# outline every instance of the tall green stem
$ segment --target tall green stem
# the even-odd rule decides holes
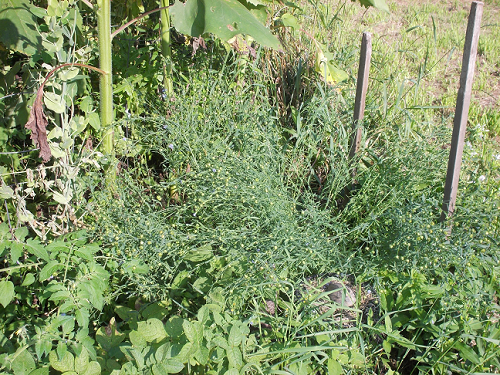
[[[161,9],[161,44],[162,54],[164,58],[165,63],[163,68],[164,76],[164,88],[167,95],[169,98],[173,95],[172,72],[171,48],[170,39],[170,23],[169,8]],[[160,0],[160,7],[169,7],[169,0]]]
[[[98,31],[99,45],[99,59],[100,69],[105,72],[100,79],[100,105],[101,125],[104,130],[103,145],[105,154],[111,158],[114,156],[114,129],[112,128],[113,120],[113,99],[112,76],[112,59],[111,36],[111,0],[97,0]]]

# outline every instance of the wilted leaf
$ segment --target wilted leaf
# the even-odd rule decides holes
[[[42,102],[43,96],[43,91],[44,85],[41,85],[37,92],[35,101],[31,110],[29,119],[25,126],[27,129],[31,130],[31,138],[37,148],[38,146],[40,150],[39,155],[42,158],[43,162],[47,162],[51,157],[51,151],[47,139],[46,127],[48,123],[47,119],[43,111],[43,106]]]
[[[333,85],[337,83],[345,80],[349,77],[346,72],[336,67],[334,61],[333,55],[327,51],[325,47],[320,44],[321,43],[316,42],[317,50],[315,69],[325,80],[329,84]]]

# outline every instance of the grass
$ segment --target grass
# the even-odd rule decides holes
[[[89,170],[87,200],[75,213],[85,219],[91,237],[102,245],[99,258],[113,274],[105,311],[92,317],[103,346],[105,331],[118,324],[127,345],[160,351],[158,342],[142,341],[137,330],[156,314],[169,323],[185,319],[179,328],[195,326],[212,356],[205,367],[202,350],[187,361],[185,372],[230,372],[210,343],[214,335],[232,339],[247,364],[242,373],[308,374],[317,373],[480,373],[500,371],[498,304],[500,265],[500,193],[500,104],[498,100],[499,41],[498,0],[486,3],[457,207],[453,220],[443,225],[439,221],[468,7],[459,0],[439,3],[390,2],[391,14],[368,10],[348,1],[304,2],[294,13],[309,34],[280,30],[286,53],[259,50],[256,58],[228,53],[216,42],[190,60],[185,56],[178,72],[175,100],[165,103],[155,93],[144,93],[145,114],[124,118],[121,124],[127,136],[123,143],[135,151],[122,158],[114,192],[104,190],[97,174]],[[347,159],[361,32],[373,33],[373,51],[362,150],[353,162]],[[333,87],[325,85],[313,70],[310,35],[329,46],[341,68],[349,72],[350,79]],[[357,297],[353,307],[331,302],[326,285],[337,280]],[[139,354],[112,358],[112,366],[139,366]],[[181,333],[168,340],[188,341]],[[244,338],[235,339],[238,330]]]
[[[340,3],[329,6],[316,4],[316,11],[305,11],[304,22],[311,23],[313,34],[335,50],[341,66],[355,76],[360,42],[351,36],[366,30],[373,32],[373,54],[364,143],[355,183],[350,183],[350,166],[346,158],[354,93],[352,80],[334,90],[299,74],[300,64],[289,56],[263,55],[243,72],[241,61],[223,63],[224,74],[192,72],[187,85],[179,91],[174,104],[147,117],[134,120],[142,148],[150,151],[149,176],[141,175],[141,167],[123,169],[114,201],[97,190],[93,193],[96,235],[108,246],[108,256],[143,262],[150,268],[148,275],[134,274],[122,279],[128,294],[147,301],[166,300],[179,308],[179,313],[192,317],[204,302],[220,304],[232,315],[271,326],[267,341],[274,356],[268,371],[311,372],[310,353],[325,340],[353,350],[350,354],[332,351],[325,356],[352,372],[436,373],[498,370],[497,349],[489,344],[500,332],[495,314],[498,266],[499,209],[497,144],[499,103],[486,98],[499,87],[495,81],[498,26],[486,3],[479,61],[481,68],[476,76],[460,193],[452,233],[439,223],[443,186],[468,8],[460,2],[437,6],[427,2],[419,5],[391,4],[391,15],[361,10],[357,4]],[[313,305],[325,296],[321,287],[304,300],[304,285],[317,278],[335,277],[357,286],[358,301],[349,328],[329,315],[319,316]],[[284,34],[290,51],[302,56],[309,42],[303,36]],[[280,350],[290,350],[298,338],[305,350],[282,358]],[[282,77],[281,86],[264,81],[276,74]],[[327,30],[318,21],[322,16],[332,28]],[[368,289],[376,292],[375,299],[366,298]],[[276,308],[269,312],[269,300]]]

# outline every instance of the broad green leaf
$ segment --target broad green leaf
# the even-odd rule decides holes
[[[88,352],[86,348],[82,346],[82,349],[79,355],[75,357],[74,368],[77,373],[81,373],[85,372],[86,369],[89,364],[90,357]]]
[[[392,345],[391,344],[388,340],[384,340],[382,344],[384,351],[388,354],[390,354],[392,349]]]
[[[39,358],[43,357],[41,356],[46,354],[48,355],[52,349],[52,343],[51,339],[46,337],[42,337],[42,338],[36,341],[35,344],[35,352],[38,358]]]
[[[239,328],[236,324],[231,327],[230,333],[228,339],[228,345],[233,347],[237,347],[242,341],[244,338]]]
[[[57,352],[54,350],[50,352],[49,357],[49,361],[51,366],[56,370],[62,372],[73,371],[74,369],[74,356],[68,351],[67,351],[63,354],[62,358],[59,358]]]
[[[2,185],[0,188],[0,198],[3,199],[10,199],[14,197],[14,190],[7,185],[6,185],[2,183]]]
[[[24,286],[28,286],[34,283],[36,279],[34,275],[31,273],[27,273],[21,285]]]
[[[58,260],[53,260],[44,266],[44,268],[40,271],[39,276],[39,280],[42,282],[46,280],[53,275],[54,271],[55,272],[64,266],[57,261]]]
[[[11,259],[12,263],[16,263],[23,253],[24,247],[23,243],[15,242],[11,242],[10,249]]]
[[[167,336],[165,329],[162,322],[158,319],[154,318],[150,318],[145,322],[138,322],[138,330],[145,338],[148,342],[152,342],[156,340],[159,341]]]
[[[58,71],[58,77],[63,81],[67,81],[77,76],[79,72],[80,69],[77,67],[67,67]]]
[[[98,280],[90,279],[85,282],[81,282],[78,286],[78,294],[79,298],[87,299],[97,310],[102,310],[104,303],[104,298],[103,293],[104,291]]]
[[[85,246],[75,249],[75,255],[79,256],[80,257],[89,261],[92,261],[96,252],[100,250],[99,246],[95,245],[87,245],[89,246]]]
[[[201,338],[197,336],[197,331],[195,325],[194,327],[194,322],[191,322],[187,320],[184,320],[182,324],[184,331],[185,334],[188,340],[193,343],[198,343],[201,339]]]
[[[237,369],[233,368],[231,369],[230,369],[223,374],[225,375],[239,375],[240,373]]]
[[[170,9],[173,25],[181,33],[196,37],[209,33],[214,34],[222,40],[227,41],[235,36],[239,34],[247,34],[254,38],[254,40],[264,46],[276,49],[281,49],[281,46],[277,38],[261,23],[256,19],[248,9],[236,0],[188,0],[184,3],[177,1]]]
[[[481,360],[476,352],[469,346],[462,342],[458,341],[457,341],[454,346],[459,352],[460,356],[464,359],[468,360],[474,364],[478,365],[481,361]]]
[[[127,273],[144,274],[148,273],[149,269],[149,267],[138,259],[134,259],[124,264],[123,267],[124,269]]]
[[[160,304],[162,303],[153,303],[145,308],[141,313],[141,314],[145,319],[156,318],[162,320],[168,313],[165,307]]]
[[[47,261],[51,260],[48,253],[44,246],[38,241],[30,239],[29,238],[26,242],[26,250],[30,253],[43,260]]]
[[[59,114],[64,113],[66,109],[66,105],[62,97],[59,95],[49,91],[48,91],[44,93],[44,103],[48,109],[49,109]]]
[[[208,291],[212,285],[212,282],[206,277],[199,277],[193,284],[193,288],[198,290],[204,293]]]
[[[240,369],[243,363],[242,356],[240,349],[237,347],[233,347],[229,346],[226,350],[227,356],[229,362],[229,366],[238,369]]]
[[[332,358],[329,358],[327,363],[328,375],[336,375],[343,374],[343,370],[341,364],[336,360]]]
[[[169,337],[176,339],[179,339],[184,332],[183,328],[183,324],[184,320],[181,318],[177,316],[173,316],[168,319],[168,320],[165,325],[165,329]]]
[[[87,115],[88,122],[95,131],[99,131],[101,126],[101,123],[99,115],[97,112],[92,112]]]
[[[64,205],[69,203],[70,202],[72,198],[72,194],[71,190],[68,190],[67,194],[64,195],[54,191],[52,194],[55,201],[59,203]]]
[[[210,245],[206,245],[195,249],[193,249],[187,253],[184,257],[185,260],[192,262],[199,262],[210,259],[212,256],[212,248]]]
[[[1,304],[6,308],[10,303],[14,297],[15,293],[14,289],[14,285],[11,281],[3,280],[1,281],[0,282],[0,304]]]
[[[29,375],[49,375],[49,367],[43,367],[32,371],[32,372],[29,373]]]
[[[15,233],[15,237],[20,241],[24,241],[27,236],[28,236],[29,232],[27,228],[23,226],[16,229],[14,233]]]
[[[13,357],[14,359],[11,365],[13,371],[15,375],[27,375],[34,370],[36,366],[33,357],[25,347],[21,347],[16,352]]]
[[[99,363],[95,361],[91,361],[84,372],[79,374],[80,375],[100,375],[101,373],[101,367]]]
[[[126,322],[133,321],[133,322],[137,321],[139,316],[139,312],[128,307],[124,306],[116,306],[115,309],[116,314],[124,321]]]
[[[296,17],[289,13],[285,13],[280,17],[280,21],[282,25],[286,27],[290,27],[295,30],[299,30],[302,28],[301,27]]]
[[[36,18],[31,10],[35,10],[38,14],[38,9],[27,0],[0,0],[0,43],[9,49],[31,56],[41,49],[41,37],[37,29],[38,24]]]
[[[181,372],[184,368],[184,365],[179,359],[175,358],[168,358],[159,363],[155,365],[153,365],[152,370],[154,375],[162,375],[171,373],[174,374]]]
[[[385,1],[386,0],[359,0],[360,4],[368,8],[368,7],[372,6],[379,10],[384,11],[388,13],[390,13],[389,7],[387,5]],[[354,1],[356,0],[351,0]]]
[[[96,333],[96,340],[104,351],[108,351],[117,346],[126,338],[126,334],[121,333],[117,330],[115,326],[111,325],[105,327],[101,327]]]
[[[71,293],[67,290],[62,290],[54,293],[49,297],[49,300],[54,301],[58,301],[70,298],[71,297]]]
[[[90,317],[89,311],[85,308],[80,308],[75,311],[75,317],[79,326],[83,328],[87,328],[89,324],[89,315]]]
[[[135,348],[139,348],[141,349],[146,347],[147,345],[147,341],[145,337],[138,331],[133,330],[129,333],[129,337],[130,341]]]

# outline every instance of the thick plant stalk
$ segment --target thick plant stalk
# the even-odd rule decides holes
[[[171,50],[170,37],[170,16],[168,7],[169,5],[169,0],[160,0],[160,6],[165,8],[161,10],[161,48],[163,57],[165,62],[163,67],[164,79],[164,87],[165,93],[169,99],[173,95],[172,72]]]
[[[114,129],[112,128],[113,120],[113,99],[112,76],[112,59],[111,36],[111,0],[97,0],[98,10],[97,8],[98,24],[99,50],[99,61],[100,69],[105,72],[100,79],[100,106],[101,124],[105,132],[103,138],[103,143],[104,153],[111,158],[114,156]]]

